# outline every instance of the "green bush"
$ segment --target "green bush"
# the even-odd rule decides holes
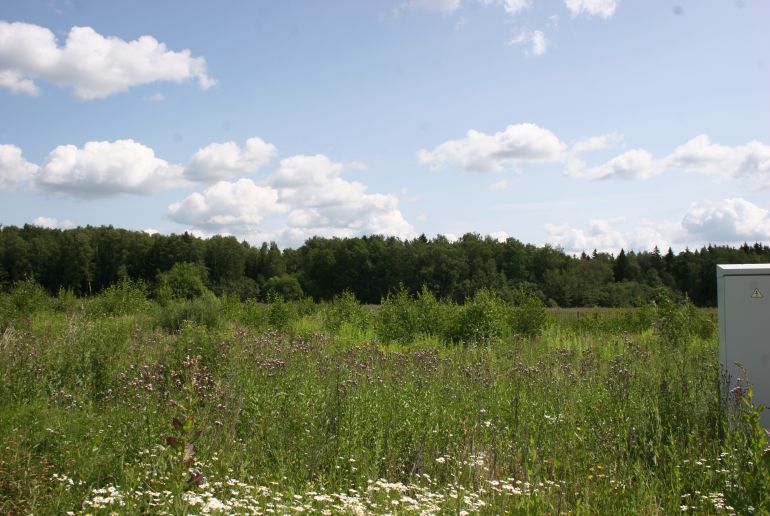
[[[72,290],[68,289],[60,288],[55,299],[53,299],[52,308],[57,312],[70,314],[76,311],[80,305],[76,296]]]
[[[335,333],[339,331],[342,326],[346,324],[360,330],[365,330],[368,324],[368,314],[364,307],[359,303],[354,294],[347,290],[337,296],[330,302],[325,304],[322,310],[322,314],[323,326],[326,331]]]
[[[294,275],[284,275],[272,277],[266,282],[264,289],[267,292],[268,300],[271,293],[280,296],[286,300],[300,300],[303,296],[303,292],[299,281]]]
[[[407,290],[402,285],[398,292],[389,294],[381,302],[375,321],[375,329],[377,337],[382,341],[405,343],[413,340],[419,331],[418,315],[416,304]]]
[[[486,344],[500,340],[506,333],[510,332],[507,313],[508,307],[495,293],[487,289],[481,289],[461,307],[455,323],[454,341],[459,341],[466,345],[477,344]]]
[[[452,300],[438,300],[432,292],[424,285],[414,301],[414,308],[417,328],[417,332],[427,335],[439,337],[447,341],[451,340],[451,335],[453,328],[454,321],[457,315],[458,307]]]
[[[37,283],[34,279],[27,279],[16,284],[10,294],[10,305],[17,315],[28,315],[34,312],[46,310],[50,308],[50,298],[44,288]]]
[[[697,319],[695,307],[690,302],[688,298],[680,302],[673,301],[667,291],[661,289],[656,293],[657,318],[654,325],[658,335],[663,342],[671,346],[680,347],[687,345],[693,333],[693,321]]]
[[[148,298],[148,289],[146,284],[141,280],[133,280],[129,278],[125,278],[111,285],[89,301],[86,307],[88,313],[107,315],[121,315],[135,313],[144,313],[150,308],[151,304]]]
[[[249,299],[242,303],[242,304],[238,321],[245,325],[252,328],[266,328],[268,325],[268,306],[253,299]]]
[[[170,332],[178,332],[184,326],[185,320],[209,328],[215,328],[220,325],[221,317],[221,302],[212,294],[210,293],[193,299],[180,299],[170,301],[163,305],[159,306],[155,321],[157,325],[165,329]]]
[[[267,319],[268,325],[274,329],[282,331],[286,331],[298,320],[299,316],[296,307],[292,303],[287,303],[281,295],[271,291],[268,295]]]
[[[209,293],[204,282],[205,270],[202,270],[201,266],[188,262],[176,263],[169,271],[160,274],[158,278],[158,290],[157,295],[158,299],[161,303],[165,303],[173,299],[186,299],[191,300]]]
[[[545,326],[548,320],[548,316],[546,308],[542,301],[533,295],[522,292],[518,299],[517,307],[516,305],[511,313],[510,323],[512,331],[517,334],[531,338],[537,336]]]

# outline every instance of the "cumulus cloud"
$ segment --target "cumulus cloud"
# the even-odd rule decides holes
[[[29,162],[24,159],[21,149],[14,145],[6,144],[0,144],[0,189],[9,189],[14,187],[20,183],[32,179],[38,168],[35,164]]]
[[[584,252],[590,253],[595,249],[600,252],[605,252],[617,254],[621,249],[630,250],[645,250],[650,251],[656,246],[660,249],[665,249],[675,244],[684,245],[691,243],[684,231],[680,222],[643,220],[631,227],[619,229],[618,225],[623,225],[623,219],[599,219],[589,221],[588,227],[584,229],[574,227],[568,224],[546,224],[545,229],[548,236],[548,242],[561,247],[568,253],[577,254]]]
[[[297,155],[283,159],[275,172],[266,179],[262,186],[246,178],[233,183],[222,181],[200,193],[194,193],[182,201],[169,206],[167,216],[174,221],[205,230],[229,231],[253,241],[272,239],[291,245],[299,245],[312,235],[345,237],[366,234],[387,234],[406,238],[414,235],[414,230],[401,213],[396,196],[370,193],[365,185],[342,177],[345,167],[323,155]]]
[[[72,145],[61,145],[52,150],[36,175],[35,184],[40,190],[83,198],[109,197],[124,194],[147,195],[155,193],[160,190],[185,184],[182,175],[182,167],[156,157],[152,149],[128,138],[127,140],[87,142],[82,149]]]
[[[701,239],[701,241],[715,243],[741,243],[747,241],[770,241],[770,215],[769,211],[742,198],[729,198],[717,201],[701,201],[693,205],[684,217],[682,223],[683,228],[688,234]]]
[[[612,16],[617,8],[618,0],[565,0],[565,6],[569,9],[573,16],[577,16],[581,14],[585,14],[591,16],[598,16],[606,19]]]
[[[663,172],[663,169],[650,153],[643,149],[634,149],[625,152],[602,165],[590,168],[576,168],[568,169],[567,174],[579,178],[596,180],[614,178],[629,180],[642,179],[647,179]]]
[[[69,229],[74,227],[74,223],[69,220],[59,220],[55,218],[41,216],[34,219],[32,225],[50,229]]]
[[[207,188],[201,193],[195,192],[182,201],[168,206],[167,216],[173,221],[209,230],[221,230],[227,228],[243,229],[259,224],[267,214],[286,210],[278,201],[278,192],[272,188],[258,185],[249,179],[241,179],[234,182],[221,181]]]
[[[19,73],[12,70],[4,70],[0,69],[0,87],[8,89],[13,93],[25,93],[29,95],[35,96],[39,95],[40,90],[32,80],[23,78]]]
[[[689,172],[727,176],[745,179],[751,186],[758,188],[770,188],[770,145],[756,141],[752,141],[744,145],[732,147],[712,143],[707,135],[699,135],[675,149],[672,153],[661,160],[661,165],[669,169],[679,168]]]
[[[540,56],[545,54],[549,43],[545,36],[544,32],[537,30],[522,30],[517,36],[510,40],[509,44],[518,46],[522,45],[526,47],[524,53],[529,56]]]
[[[585,251],[590,253],[593,249],[606,252],[614,252],[622,248],[628,248],[628,242],[620,231],[614,228],[611,221],[604,219],[591,219],[587,229],[572,228],[569,224],[546,224],[545,229],[548,236],[548,242],[562,248],[567,252],[576,253]]]
[[[277,155],[277,150],[275,146],[257,137],[253,137],[247,140],[242,148],[232,141],[224,143],[213,143],[196,151],[185,170],[185,175],[194,181],[213,181],[227,179],[236,176],[250,175],[266,164]]]
[[[59,45],[53,32],[47,28],[29,23],[0,21],[0,86],[11,90],[34,95],[39,93],[39,88],[34,81],[39,79],[72,88],[76,97],[82,100],[98,99],[127,90],[132,87],[159,81],[169,81],[180,82],[196,78],[202,90],[211,87],[216,81],[207,75],[205,58],[192,56],[190,50],[172,51],[151,36],[144,35],[133,41],[125,41],[116,37],[105,37],[90,27],[72,27],[63,46]]]
[[[405,237],[413,235],[414,230],[400,212],[398,200],[394,195],[370,194],[362,183],[341,178],[344,167],[323,155],[297,155],[282,160],[276,173],[268,179],[269,184],[279,190],[281,201],[291,207],[287,219],[292,239],[296,242],[315,234],[329,236],[350,236],[364,234],[384,234]]]
[[[460,0],[408,0],[406,5],[410,7],[429,11],[433,11],[445,13],[452,13],[460,6]]]
[[[560,246],[570,253],[590,252],[594,249],[606,252],[617,253],[620,249],[651,250],[656,244],[660,250],[671,246],[686,247],[698,247],[706,244],[739,245],[744,242],[761,241],[770,241],[770,211],[742,198],[729,198],[718,200],[704,200],[693,203],[680,221],[644,221],[622,231],[616,226],[623,221],[602,219],[591,220],[586,230],[566,224],[546,224],[545,229],[550,243]]]
[[[699,135],[675,149],[669,154],[656,160],[646,149],[635,149],[627,151],[603,164],[595,167],[587,167],[580,161],[577,167],[574,162],[565,173],[576,177],[586,179],[607,179],[614,178],[630,180],[639,180],[648,179],[665,172],[675,170],[716,176],[722,178],[732,177],[742,179],[755,188],[770,188],[770,146],[755,140],[740,146],[728,146],[712,143],[708,135]],[[593,145],[589,139],[585,141],[589,143],[578,143],[573,148],[582,150]]]
[[[566,147],[551,131],[530,123],[508,125],[505,130],[490,135],[473,129],[468,131],[465,138],[446,141],[431,151],[424,149],[417,152],[418,162],[433,168],[440,168],[446,166],[458,167],[467,172],[476,172],[499,171],[521,162],[546,162],[564,159]]]

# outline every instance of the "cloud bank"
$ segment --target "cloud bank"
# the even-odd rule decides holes
[[[135,40],[125,41],[116,37],[105,37],[90,27],[72,27],[63,45],[59,45],[53,32],[47,28],[28,23],[0,21],[0,86],[16,93],[38,95],[41,91],[35,80],[42,80],[73,89],[74,96],[82,100],[90,100],[102,98],[127,90],[132,87],[160,81],[180,82],[196,79],[202,89],[207,89],[217,82],[207,75],[205,58],[193,57],[189,50],[173,51],[151,36],[144,35]]]
[[[594,249],[601,251],[616,253],[621,249],[650,250],[656,245],[661,249],[676,245],[680,247],[689,246],[699,246],[707,243],[736,246],[745,242],[770,241],[770,211],[742,198],[738,197],[718,200],[703,200],[693,203],[679,222],[655,223],[648,220],[622,232],[617,226],[622,220],[595,219],[590,221],[587,228],[577,228],[567,224],[546,224],[545,229],[550,243],[560,246],[570,253],[590,252]]]
[[[557,163],[563,165],[564,174],[578,179],[591,180],[621,179],[630,181],[650,179],[661,174],[677,171],[713,176],[719,179],[741,179],[754,189],[770,188],[770,145],[754,140],[743,145],[731,146],[712,143],[708,135],[702,134],[675,148],[670,154],[657,158],[643,147],[627,150],[599,165],[589,166],[582,160],[584,154],[613,147],[622,142],[622,136],[616,133],[590,137],[568,145],[551,131],[531,123],[510,124],[502,131],[490,134],[470,129],[464,138],[445,141],[431,150],[423,148],[417,152],[418,162],[433,169],[452,167],[467,172],[498,172],[529,163]]]
[[[630,150],[597,167],[580,167],[569,170],[568,175],[583,179],[610,179],[641,180],[648,179],[663,173],[679,170],[686,172],[714,176],[721,179],[728,178],[743,179],[751,188],[762,189],[770,187],[770,145],[757,141],[751,141],[745,144],[733,147],[712,143],[708,135],[703,134],[695,137],[684,144],[677,147],[669,154],[657,160],[650,152],[643,149]]]
[[[260,185],[244,178],[234,182],[221,181],[201,192],[195,192],[183,200],[169,206],[167,216],[173,221],[206,231],[230,232],[252,241],[277,240],[293,246],[312,236],[344,237],[368,234],[384,234],[407,238],[416,233],[401,213],[396,196],[370,193],[365,185],[342,177],[345,166],[320,155],[295,155],[282,160],[277,170]]]

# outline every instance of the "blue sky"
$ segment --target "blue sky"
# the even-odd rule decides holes
[[[256,244],[269,239],[294,248],[311,235],[342,236],[381,233],[402,237],[473,232],[561,246],[568,252],[698,246],[707,243],[770,242],[770,55],[770,3],[763,0],[559,0],[457,0],[210,2],[93,2],[69,0],[0,1],[0,224],[64,227],[107,224],[138,230],[232,234]]]

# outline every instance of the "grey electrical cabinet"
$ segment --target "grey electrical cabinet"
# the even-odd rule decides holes
[[[745,380],[743,371],[735,364],[740,363],[748,374],[748,381],[752,385],[754,403],[770,407],[770,264],[741,264],[739,265],[717,265],[718,312],[720,337],[720,363],[731,379],[728,389],[734,388],[739,378]],[[770,427],[770,410],[766,408],[762,415],[762,423],[766,428]]]

